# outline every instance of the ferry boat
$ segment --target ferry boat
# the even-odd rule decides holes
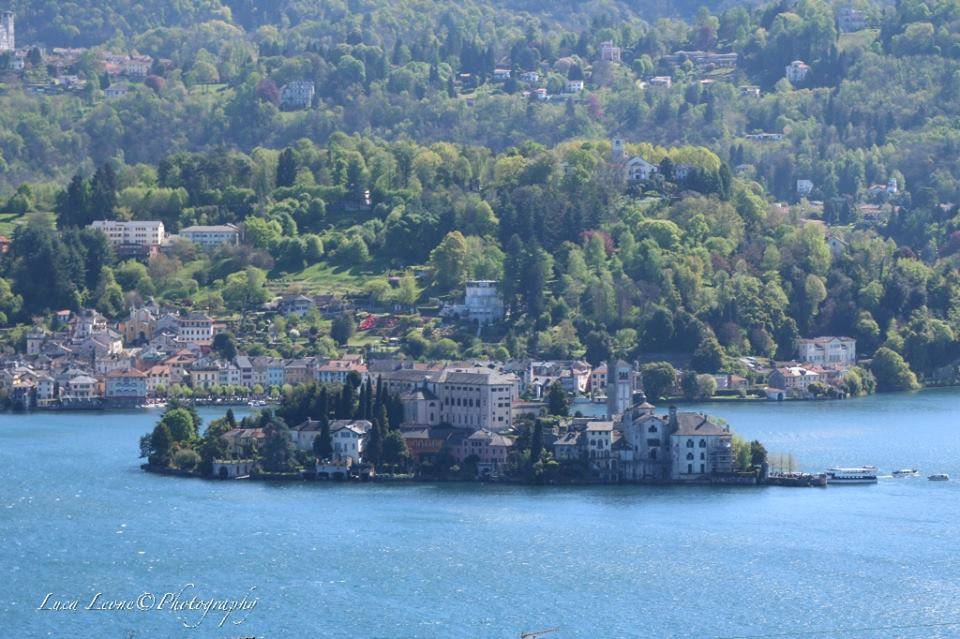
[[[937,473],[939,474],[933,474],[927,478],[931,481],[949,481],[949,475],[944,473]]]
[[[901,469],[892,471],[892,475],[894,478],[909,477],[914,477],[919,475],[919,471],[916,469]]]
[[[826,472],[828,484],[865,484],[878,482],[877,470],[875,466],[861,466],[859,467],[837,467],[829,468]]]

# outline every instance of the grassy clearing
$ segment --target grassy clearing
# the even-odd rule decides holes
[[[860,31],[840,34],[838,44],[838,48],[841,52],[852,49],[861,48],[867,48],[875,41],[879,34],[879,29],[865,29]]]
[[[368,281],[379,276],[377,272],[362,271],[359,267],[349,268],[322,263],[316,263],[299,272],[284,275],[269,282],[271,290],[280,291],[292,285],[300,284],[305,292],[315,294],[335,294],[356,293],[362,291]]]

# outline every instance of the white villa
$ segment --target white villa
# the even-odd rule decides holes
[[[856,340],[849,337],[824,336],[808,339],[798,339],[797,344],[798,358],[802,363],[838,366],[853,366],[856,362]]]

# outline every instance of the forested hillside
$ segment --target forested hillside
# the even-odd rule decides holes
[[[86,45],[67,71],[78,80],[62,90],[57,54],[28,53],[20,70],[7,53],[0,107],[0,198],[13,239],[0,302],[10,324],[63,307],[93,304],[115,318],[132,302],[152,294],[188,307],[241,312],[284,288],[361,293],[404,309],[458,293],[469,277],[501,280],[511,313],[507,324],[479,339],[471,329],[443,340],[414,321],[400,346],[410,355],[583,356],[686,352],[707,372],[733,365],[732,355],[790,355],[797,335],[854,335],[867,355],[884,345],[925,375],[957,359],[960,322],[958,112],[960,105],[960,3],[940,2],[830,4],[817,0],[688,12],[683,3],[479,1],[301,2],[210,2],[177,3],[12,3],[18,14],[18,44]],[[244,228],[246,246],[208,255],[185,249],[143,263],[116,261],[87,223],[103,218],[162,219],[171,232],[192,224],[238,223]],[[112,74],[105,51],[150,56],[146,77],[132,79]],[[631,180],[609,142],[617,137],[657,172]],[[315,90],[303,105],[286,104],[283,89],[301,81]],[[283,344],[289,353],[334,348],[331,341]],[[795,59],[804,75],[785,78]]]

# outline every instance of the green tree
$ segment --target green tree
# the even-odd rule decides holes
[[[234,335],[231,332],[225,331],[215,335],[212,342],[212,348],[223,360],[232,361],[237,355],[237,349]]]
[[[402,434],[396,430],[392,430],[386,434],[383,440],[382,453],[382,461],[395,467],[403,467],[409,462],[410,454]]]
[[[724,362],[724,352],[716,338],[712,335],[706,335],[700,342],[695,351],[691,360],[691,367],[696,371],[702,373],[714,373],[718,372],[723,368]]]
[[[196,439],[198,434],[198,425],[193,414],[188,409],[180,407],[171,407],[163,415],[160,423],[166,426],[174,442],[190,442]]]
[[[148,453],[148,462],[152,465],[161,466],[165,466],[169,464],[172,446],[174,442],[174,438],[167,424],[161,421],[154,429],[150,438]]]
[[[462,285],[466,278],[466,263],[468,252],[467,242],[463,234],[457,230],[447,234],[441,242],[430,254],[430,262],[434,269],[434,283],[440,290],[447,291],[451,290]]]
[[[666,396],[667,392],[676,384],[676,370],[670,363],[661,361],[647,364],[641,368],[642,380],[644,392],[650,402],[655,402],[661,398]]]
[[[106,267],[102,269],[97,287],[93,294],[95,308],[109,318],[115,319],[119,317],[124,310],[123,291],[115,279],[112,268]]]
[[[696,374],[691,372],[685,375],[682,381],[682,388],[686,399],[693,400],[703,400],[711,398],[715,394],[717,385],[715,379],[710,374]]]
[[[253,267],[248,267],[244,271],[232,274],[227,277],[221,292],[224,301],[233,308],[245,312],[264,304],[269,298],[269,293],[266,287],[266,274],[263,270]]]
[[[559,381],[554,381],[551,385],[547,399],[547,406],[549,414],[557,416],[564,416],[568,415],[569,409],[569,400]]]
[[[352,313],[345,312],[338,315],[333,319],[331,327],[330,336],[341,346],[345,346],[353,336],[356,330],[355,322]]]
[[[114,219],[117,202],[118,179],[112,164],[108,162],[97,169],[90,183],[89,208],[86,217],[88,222],[94,219]]]
[[[288,472],[294,469],[294,448],[288,426],[284,420],[266,411],[261,417],[261,422],[266,422],[263,426],[265,437],[262,451],[264,468],[270,472]]]
[[[751,466],[759,467],[766,463],[767,463],[768,455],[767,451],[761,442],[754,440],[750,444],[750,462]]]
[[[192,449],[186,448],[177,451],[174,456],[173,461],[174,466],[181,470],[190,471],[194,470],[201,462],[201,458],[199,454]]]
[[[281,152],[278,159],[278,164],[276,174],[276,185],[279,187],[289,187],[293,186],[296,180],[297,172],[297,163],[296,158],[292,149],[288,147]]]
[[[870,365],[870,369],[876,379],[877,389],[882,392],[909,390],[914,390],[920,387],[915,374],[911,371],[909,366],[902,356],[889,348],[881,347],[876,352]]]
[[[328,459],[332,456],[333,448],[328,418],[325,415],[320,417],[321,427],[320,433],[314,439],[312,448],[316,457],[322,460]]]

